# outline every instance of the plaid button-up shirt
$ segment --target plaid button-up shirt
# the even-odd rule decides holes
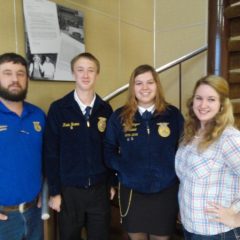
[[[230,207],[233,203],[236,208],[240,210],[240,132],[236,129],[232,127],[228,127],[224,131],[220,138],[207,149],[201,153],[198,150],[196,145],[197,139],[186,146],[181,146],[177,152],[176,157],[176,171],[180,181],[179,199],[181,219],[183,225],[186,230],[195,234],[212,235],[228,231],[232,229],[220,223],[210,222],[211,215],[206,213],[205,209],[210,207],[208,203],[213,202],[220,204],[225,207]]]

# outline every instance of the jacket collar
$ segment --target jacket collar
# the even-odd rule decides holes
[[[69,107],[72,108],[79,110],[80,108],[78,104],[74,98],[74,90],[72,91],[64,97],[63,98],[64,102],[62,107],[69,108]],[[104,104],[104,102],[97,93],[96,95],[96,98],[93,106],[92,113],[93,114],[100,106]]]

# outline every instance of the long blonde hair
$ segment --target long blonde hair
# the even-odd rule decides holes
[[[144,64],[146,65],[141,65],[136,68],[135,69],[132,73],[129,81],[129,85],[128,96],[127,101],[123,108],[121,115],[122,120],[124,124],[124,131],[127,131],[131,129],[133,124],[134,118],[134,116],[137,111],[138,102],[135,95],[134,84],[135,86],[135,78],[139,75],[147,72],[151,72],[153,79],[156,84],[156,89],[155,106],[155,110],[158,114],[165,111],[168,104],[165,100],[162,87],[160,83],[159,77],[158,74],[152,66],[148,65]]]
[[[195,85],[192,96],[188,99],[187,103],[188,111],[186,118],[184,129],[184,133],[182,141],[182,144],[185,145],[192,141],[194,137],[200,128],[200,122],[196,116],[193,110],[193,102],[195,94],[199,86],[203,85],[207,85],[211,87],[218,93],[220,100],[220,109],[218,113],[206,124],[204,134],[201,140],[198,145],[198,150],[202,151],[209,147],[210,145],[218,139],[226,127],[230,125],[234,125],[234,119],[232,105],[229,98],[229,87],[227,81],[223,78],[219,76],[214,75],[210,75],[199,79]]]

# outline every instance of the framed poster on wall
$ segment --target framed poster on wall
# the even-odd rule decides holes
[[[78,54],[85,51],[84,36],[84,30],[83,26],[84,20],[83,13],[78,10],[71,9],[46,0],[23,0],[25,25],[26,45],[26,54],[29,64],[29,74],[31,79],[36,80],[72,81],[73,81],[70,65],[71,59]]]

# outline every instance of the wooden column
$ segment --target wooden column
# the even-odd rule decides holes
[[[209,18],[208,31],[208,73],[223,76],[224,78],[228,78],[228,34],[228,25],[227,20],[224,16],[224,9],[228,4],[228,0],[209,0],[209,15],[208,20]]]

